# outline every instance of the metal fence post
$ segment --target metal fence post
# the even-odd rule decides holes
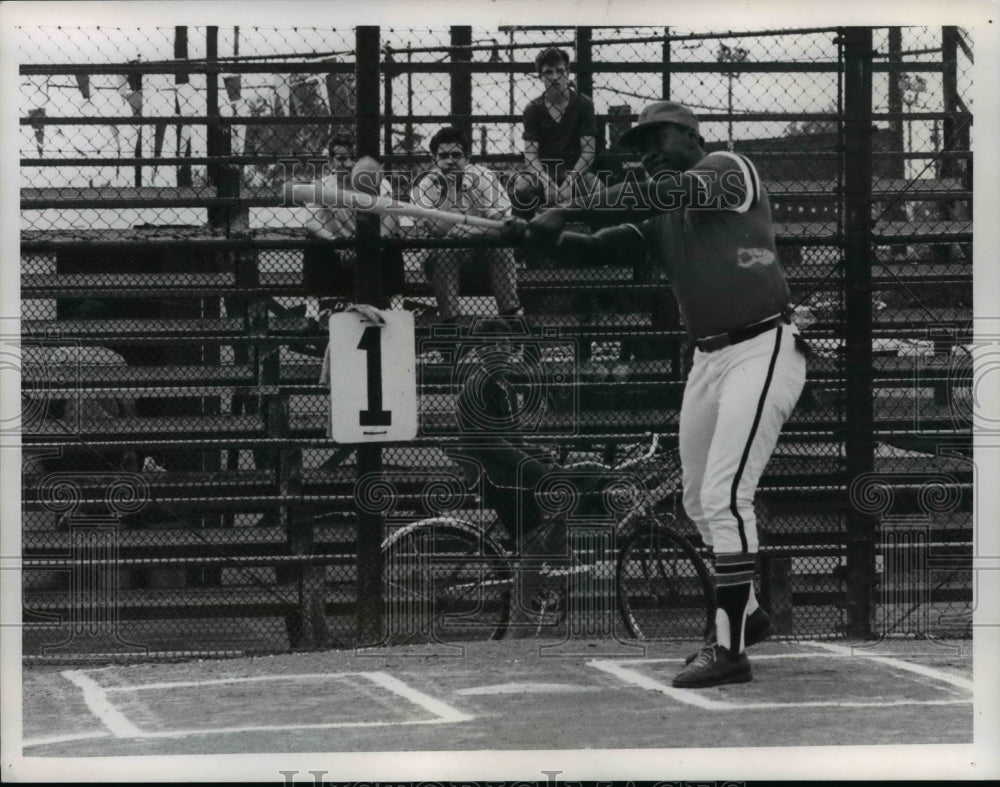
[[[891,150],[899,155],[899,159],[893,159],[892,164],[893,176],[902,179],[906,177],[906,163],[902,155],[904,151],[904,123],[901,116],[903,111],[903,93],[900,82],[903,71],[890,70],[887,74],[887,98],[888,112],[892,117],[890,124],[892,135]],[[896,26],[888,28],[888,61],[890,65],[902,63],[902,28]],[[905,212],[900,204],[900,210],[895,211],[897,215],[905,216]]]
[[[671,71],[670,67],[672,55],[671,50],[670,28],[665,26],[662,47],[662,58],[663,66],[661,91],[663,92],[661,98],[665,100],[669,100],[671,96]]]
[[[471,71],[467,69],[459,69],[451,72],[451,105],[450,110],[453,117],[452,124],[462,130],[471,143],[472,135],[471,119],[472,111],[472,78]],[[451,55],[451,62],[456,63],[471,62],[472,26],[453,26],[450,31]]]
[[[576,76],[577,90],[580,94],[591,96],[593,92],[592,43],[592,27],[579,27],[576,31],[576,50],[577,72]]]
[[[374,644],[382,640],[382,607],[383,603],[381,546],[385,531],[384,515],[359,510],[357,533],[357,594],[357,631],[359,644]],[[380,29],[376,26],[359,26],[356,30],[356,137],[359,156],[379,157],[380,107],[379,67],[380,63]],[[375,215],[358,213],[357,218],[357,296],[358,302],[383,307],[387,305],[382,289],[379,260],[380,219]],[[358,479],[382,472],[381,447],[377,444],[358,445]]]
[[[220,107],[218,61],[218,26],[208,26],[206,30],[206,112],[208,116],[206,150],[208,157],[223,157],[231,154],[230,125],[223,125]],[[231,237],[245,235],[248,225],[249,210],[242,205],[206,207],[207,222],[210,230]],[[229,164],[209,163],[206,171],[208,184],[214,188],[214,197],[238,200],[240,196],[240,169]],[[222,252],[213,255],[213,270],[234,270],[236,254]],[[200,467],[209,470],[221,469],[222,454],[217,451],[202,452]],[[216,316],[220,315],[220,298],[206,298],[201,305],[201,314]],[[201,413],[218,415],[221,411],[221,401],[216,397],[202,399]],[[220,362],[219,347],[201,347],[201,360],[216,365]],[[203,526],[209,527],[215,524],[211,516],[203,519]],[[184,44],[186,52],[186,34]]]
[[[208,26],[206,30],[206,59],[208,67],[206,71],[206,113],[207,117],[206,140],[206,153],[209,158],[220,156],[220,115],[218,85],[219,74],[216,69],[218,53],[218,26]],[[208,164],[206,170],[207,180],[210,185],[218,185],[220,164],[213,161]],[[214,227],[219,211],[219,207],[207,207],[209,225]]]
[[[592,27],[577,27],[575,39],[576,55],[576,83],[578,93],[589,97],[593,95]],[[603,155],[607,138],[607,121],[598,119],[595,155],[599,156]]]
[[[383,71],[384,81],[384,133],[383,144],[385,155],[390,156],[393,152],[393,79],[395,71],[393,67],[394,57],[390,47],[387,43],[385,50],[385,59]]]
[[[956,151],[967,152],[971,151],[971,134],[969,112],[959,93],[958,76],[959,47],[963,47],[961,31],[957,27],[947,26],[942,29],[942,59],[946,67],[943,73],[943,86],[944,110],[949,116],[942,121],[942,151]],[[973,187],[972,174],[972,158],[965,159],[963,164],[948,156],[942,156],[942,177],[962,177],[962,190],[971,192]],[[973,202],[970,197],[967,208],[971,216]],[[957,117],[958,112],[963,113],[967,117]],[[971,247],[967,256],[971,257]]]
[[[845,447],[848,485],[863,474],[872,472],[874,465],[874,436],[872,348],[873,329],[871,259],[872,251],[872,30],[865,27],[848,27],[841,30],[840,40],[844,50],[844,135],[843,176],[844,188],[845,342],[846,346],[845,393],[847,402]],[[875,549],[878,521],[872,514],[863,512],[848,501],[846,516],[846,597],[847,633],[853,636],[871,636],[872,600],[875,571]]]
[[[944,111],[949,114],[942,122],[941,150],[944,154],[941,158],[941,178],[961,178],[963,191],[971,193],[973,189],[973,158],[968,158],[960,162],[948,154],[960,151],[971,152],[971,120],[968,109],[960,97],[958,81],[958,60],[962,34],[958,27],[948,26],[942,29],[942,60],[946,67],[942,75],[943,83]],[[952,202],[943,202],[949,211],[948,218],[957,219],[971,216],[973,211],[973,199],[969,198],[964,209]],[[972,244],[964,243],[958,246],[961,261],[972,261]]]
[[[971,167],[962,165],[951,154],[956,151],[971,151],[969,121],[958,113],[966,109],[959,96],[958,87],[958,69],[959,31],[957,27],[947,26],[942,28],[941,35],[942,47],[941,56],[944,69],[942,75],[942,96],[946,116],[942,122],[941,142],[940,177],[944,180],[962,178],[962,190],[972,191]],[[946,221],[962,217],[961,202],[941,200],[938,206],[939,218]],[[935,248],[936,256],[941,263],[951,264],[955,262],[953,244],[946,244]],[[971,248],[963,248],[965,259],[971,259]]]
[[[188,26],[176,26],[174,41],[174,60],[188,60]],[[177,187],[189,187],[193,184],[191,165],[187,164],[178,164],[176,167]],[[182,123],[177,123],[175,127],[177,136],[176,151],[177,157],[190,157],[191,153],[190,139],[182,150],[181,144],[182,136]],[[175,84],[189,84],[189,75],[185,72],[178,72],[175,76]],[[175,110],[180,115],[180,105],[175,97]]]

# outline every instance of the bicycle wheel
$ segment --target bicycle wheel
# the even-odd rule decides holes
[[[699,640],[704,637],[714,618],[715,607],[714,584],[708,568],[695,549],[660,516],[640,519],[620,550],[616,568],[616,579],[619,610],[626,628],[631,636],[648,641]]]
[[[392,644],[490,639],[500,639],[506,632],[509,617],[513,572],[510,561],[499,544],[475,525],[458,519],[434,518],[416,522],[396,530],[383,542],[385,618],[387,639]]]

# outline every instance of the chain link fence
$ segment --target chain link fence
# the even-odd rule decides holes
[[[463,447],[472,438],[457,400],[490,339],[488,319],[514,310],[522,444],[580,468],[615,465],[660,432],[673,451],[688,348],[669,286],[646,265],[580,270],[485,240],[445,236],[443,227],[405,218],[384,222],[374,291],[359,220],[343,211],[288,207],[281,190],[287,181],[346,177],[361,153],[381,158],[379,192],[399,198],[459,199],[433,192],[436,171],[466,165],[466,184],[490,184],[470,210],[491,216],[519,212],[518,174],[524,172],[526,111],[544,92],[534,57],[554,45],[569,55],[568,79],[594,106],[575,134],[594,137],[591,171],[600,183],[615,184],[641,168],[619,139],[648,101],[670,97],[698,112],[708,150],[733,149],[753,160],[770,194],[780,252],[800,324],[814,346],[807,386],[768,466],[758,495],[762,596],[785,636],[829,637],[852,633],[935,635],[965,633],[971,617],[971,174],[968,40],[959,28],[875,28],[863,64],[872,74],[865,131],[871,153],[869,257],[872,326],[847,318],[859,304],[845,226],[860,209],[844,178],[851,168],[848,35],[835,29],[715,33],[658,28],[380,29],[375,53],[354,29],[175,28],[21,29],[22,349],[25,655],[258,652],[370,642],[364,589],[379,572],[361,541],[427,517],[458,518],[496,529],[504,501],[485,496]],[[412,442],[362,449],[328,439],[329,394],[320,380],[324,315],[343,309],[364,291],[377,305],[409,310],[417,323],[418,437]],[[851,429],[851,380],[859,346],[869,354],[871,428]],[[694,538],[676,495],[665,503]],[[431,140],[445,126],[461,133]]]
[[[881,485],[890,495],[868,501],[881,522],[878,574],[881,582],[877,624],[888,630],[911,634],[928,628],[961,631],[970,625],[967,592],[970,526],[967,492],[972,480],[971,431],[972,403],[972,268],[971,51],[962,30],[953,27],[937,29],[905,28],[877,32],[874,44],[889,70],[875,78],[873,110],[876,122],[886,127],[890,150],[903,150],[903,156],[886,156],[885,167],[875,171],[873,213],[873,393],[877,415],[874,474],[869,483]],[[914,566],[924,566],[921,580],[915,580]]]

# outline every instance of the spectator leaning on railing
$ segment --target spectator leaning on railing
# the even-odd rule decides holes
[[[356,250],[350,247],[333,249],[316,246],[305,247],[303,255],[302,282],[306,294],[301,303],[288,306],[289,298],[271,299],[268,307],[279,316],[305,318],[309,321],[304,332],[310,339],[297,342],[288,349],[313,357],[323,355],[326,342],[324,337],[325,319],[331,312],[340,311],[355,300],[358,263]],[[355,161],[353,141],[347,137],[333,137],[329,147],[329,168],[321,179],[323,186],[334,186],[386,197],[392,197],[391,183],[384,175],[381,163],[368,156]],[[308,237],[323,240],[352,239],[357,231],[356,213],[351,210],[321,204],[308,210],[305,228]],[[383,248],[380,253],[381,289],[387,303],[402,300],[405,283],[402,254],[399,248]],[[396,216],[388,215],[382,218],[382,237],[397,236],[401,230]]]
[[[355,249],[338,249],[306,248],[303,260],[303,283],[308,295],[306,314],[312,318],[335,302],[353,301],[355,297],[357,258]],[[323,185],[335,185],[387,197],[392,197],[391,183],[384,176],[381,164],[368,156],[355,161],[353,142],[347,137],[335,137],[329,147],[331,171],[322,179]],[[312,210],[305,227],[309,237],[329,240],[354,237],[357,225],[355,213],[348,209],[320,206]],[[401,295],[404,288],[403,262],[400,249],[384,248],[380,255],[382,292],[388,295]],[[382,219],[382,235],[389,237],[399,234],[399,225],[395,216],[387,215]]]
[[[462,130],[452,127],[443,127],[430,140],[430,149],[435,162],[433,167],[416,178],[411,193],[411,201],[417,204],[494,219],[509,218],[511,208],[509,198],[496,176],[486,168],[469,162],[470,142]],[[521,310],[517,289],[516,265],[511,250],[504,248],[442,248],[422,250],[424,269],[438,305],[439,315],[444,322],[456,322],[461,315],[460,286],[462,268],[472,263],[488,268],[491,292],[495,296],[498,312],[503,316],[518,314]],[[445,221],[422,220],[419,227],[432,236],[457,239],[483,235],[483,230]]]

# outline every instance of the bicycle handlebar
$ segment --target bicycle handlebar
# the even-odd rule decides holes
[[[615,470],[622,470],[647,460],[653,457],[657,450],[660,437],[660,433],[646,433],[651,436],[650,448],[643,454],[630,460],[628,460],[613,468]]]

